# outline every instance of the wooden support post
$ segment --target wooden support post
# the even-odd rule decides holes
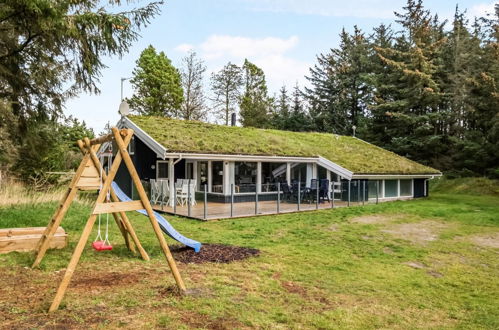
[[[76,195],[78,188],[75,186],[79,179],[85,168],[90,157],[88,154],[83,157],[83,159],[74,176],[68,188],[59,205],[40,240],[37,247],[37,255],[32,265],[33,268],[38,267],[44,256],[50,244],[50,240],[59,226],[71,203]]]
[[[70,261],[67,267],[63,278],[60,284],[55,297],[49,309],[50,312],[57,310],[68,286],[75,269],[78,263],[91,231],[96,219],[97,215],[91,215],[88,220],[77,245],[74,251]],[[116,132],[115,136],[118,136],[121,143],[120,151],[116,156],[106,180],[105,180],[97,198],[96,203],[102,203],[104,200],[118,169],[122,159],[122,149],[127,156],[126,147],[131,140],[132,134],[127,135],[124,143],[121,138],[120,134],[115,127]]]
[[[121,154],[125,163],[136,186],[140,198],[143,203],[161,247],[176,281],[177,285],[182,292],[186,292],[186,288],[174,260],[165,238],[162,233],[147,196],[133,163],[126,149],[126,144],[121,137],[117,128],[113,128],[112,130],[117,144],[119,148],[119,154]],[[133,135],[133,130],[129,130],[129,135]]]
[[[149,261],[150,259],[147,253],[143,248],[125,212],[118,212],[121,218],[121,222],[115,217],[117,224],[125,239],[125,242],[129,247],[130,243],[127,234],[128,233],[131,237],[141,256],[144,260]],[[102,166],[99,159],[96,154],[94,149],[90,149],[90,156],[96,168],[100,170]],[[112,188],[110,188],[110,192],[111,198],[113,202],[119,202],[119,200]],[[107,177],[105,171],[102,171],[103,180],[106,181]],[[133,252],[136,252],[132,245],[129,249]],[[89,143],[88,139],[85,140],[88,149]],[[81,150],[84,152],[83,145],[79,145]]]

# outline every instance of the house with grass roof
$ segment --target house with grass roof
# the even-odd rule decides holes
[[[253,201],[256,197],[261,201],[279,199],[284,191],[300,185],[300,189],[313,188],[327,183],[327,198],[340,201],[371,200],[391,200],[423,197],[428,196],[428,180],[441,175],[439,171],[378,147],[355,137],[313,132],[297,132],[218,125],[194,121],[179,120],[162,117],[129,115],[122,117],[117,127],[134,129],[135,135],[130,147],[130,153],[142,181],[167,180],[172,188],[181,179],[191,179],[198,197],[205,192],[209,201],[224,203]],[[119,169],[116,180],[125,192],[133,194],[132,183],[126,172]],[[174,189],[169,189],[172,205]]]

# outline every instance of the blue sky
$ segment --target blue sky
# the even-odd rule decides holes
[[[353,0],[347,1],[325,0],[166,0],[160,15],[154,19],[150,25],[141,32],[141,37],[123,58],[107,58],[105,62],[108,68],[103,70],[99,86],[102,94],[96,95],[83,94],[67,102],[65,112],[85,121],[98,134],[107,122],[116,123],[119,118],[117,111],[120,101],[120,77],[130,77],[136,61],[142,50],[150,44],[160,51],[164,51],[176,66],[180,66],[181,58],[191,49],[204,59],[207,66],[205,84],[209,84],[209,76],[211,72],[219,70],[228,61],[241,65],[245,57],[263,68],[269,85],[269,91],[273,94],[284,84],[291,88],[295,83],[303,85],[310,66],[314,64],[316,55],[337,46],[339,33],[343,27],[351,31],[355,24],[368,33],[375,26],[381,23],[393,23],[394,18],[393,11],[400,11],[405,4],[406,0]],[[482,0],[425,0],[425,6],[442,18],[451,18],[457,3],[461,9],[466,8],[470,17],[492,11],[494,1]],[[132,95],[133,91],[129,83],[124,82],[124,97]]]

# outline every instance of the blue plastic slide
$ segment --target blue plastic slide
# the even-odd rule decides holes
[[[185,245],[194,249],[195,252],[199,252],[201,248],[201,243],[191,239],[187,238],[176,231],[173,227],[160,213],[154,212],[155,216],[162,231],[164,232],[172,238]],[[112,182],[112,187],[120,201],[132,201],[119,187],[116,182]],[[137,212],[147,216],[147,213],[145,209],[137,210]]]

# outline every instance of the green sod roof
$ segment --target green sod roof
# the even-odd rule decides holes
[[[262,129],[224,126],[193,121],[176,120],[163,117],[143,116],[128,116],[128,118],[169,151],[175,153],[239,154],[244,155],[286,156],[303,157],[316,157],[321,156],[357,174],[441,174],[438,170],[425,166],[356,138],[332,134],[311,132],[295,132],[267,129]]]

